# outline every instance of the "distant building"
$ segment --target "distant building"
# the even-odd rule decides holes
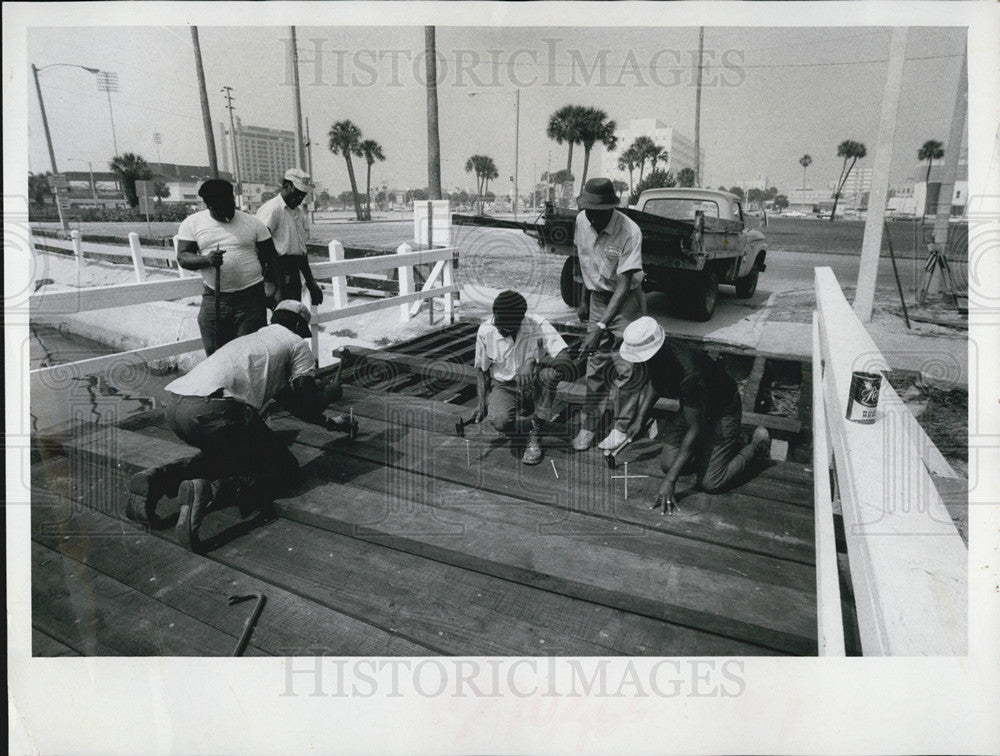
[[[221,156],[222,170],[236,174],[237,161],[241,182],[263,184],[272,191],[280,185],[286,170],[297,165],[294,131],[244,125],[237,116],[234,120],[236,136],[235,144],[227,124],[219,123],[217,149]],[[233,160],[238,155],[238,161]]]
[[[628,127],[617,131],[618,145],[614,152],[600,151],[599,172],[590,174],[629,182],[628,170],[618,170],[618,160],[623,150],[628,148],[638,136],[649,136],[654,143],[666,149],[668,156],[667,163],[657,162],[657,170],[662,168],[672,172],[675,177],[685,168],[696,170],[695,150],[693,141],[672,127],[667,125],[655,118],[631,119]],[[704,174],[704,150],[700,150],[702,171]],[[633,175],[634,183],[638,183],[638,169]],[[647,161],[645,172],[649,172],[650,166]]]
[[[807,188],[790,189],[786,194],[789,201],[788,210],[807,213],[818,212],[830,209],[833,203],[833,190],[829,188],[825,189]]]
[[[69,187],[68,199],[71,206],[118,206],[124,204],[124,196],[119,187],[117,174],[111,172],[65,171]],[[182,203],[197,205],[202,201],[197,194],[198,189],[205,180],[211,177],[211,169],[207,166],[155,163],[149,164],[153,172],[153,181],[162,182],[170,192],[163,202],[168,203]],[[233,182],[233,176],[227,172],[220,172],[219,177]],[[90,182],[93,175],[93,186]],[[97,197],[96,203],[94,197],[95,192]]]

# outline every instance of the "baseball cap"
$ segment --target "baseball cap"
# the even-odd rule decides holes
[[[309,307],[300,301],[288,299],[282,301],[276,305],[273,312],[276,314],[280,312],[288,312],[297,316],[300,320],[300,327],[296,329],[296,333],[304,338],[309,338],[311,335],[309,324],[311,320],[311,313]]]
[[[311,180],[311,176],[303,170],[296,168],[292,168],[287,170],[284,175],[284,179],[292,182],[297,190],[310,194],[315,192],[315,186]]]

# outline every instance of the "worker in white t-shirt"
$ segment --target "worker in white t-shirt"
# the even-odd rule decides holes
[[[269,228],[277,253],[277,274],[283,298],[301,300],[303,277],[310,295],[311,304],[322,304],[323,294],[313,275],[308,263],[307,254],[308,231],[305,212],[301,206],[307,197],[316,190],[309,175],[300,169],[292,168],[285,173],[279,194],[263,203],[255,215]]]
[[[198,192],[208,209],[189,215],[178,228],[178,264],[185,269],[199,271],[205,284],[198,322],[206,354],[210,355],[218,348],[237,337],[252,333],[266,325],[265,278],[274,284],[276,251],[268,228],[254,216],[236,209],[233,187],[227,180],[211,179],[202,184]],[[217,276],[220,280],[219,292],[215,291]],[[276,299],[282,299],[279,285]],[[216,324],[216,310],[220,320]]]
[[[352,416],[325,417],[324,411],[343,394],[338,379],[323,385],[314,376],[314,358],[308,346],[310,311],[306,304],[288,299],[276,305],[270,325],[228,343],[184,375],[166,386],[165,418],[169,427],[182,441],[200,449],[193,457],[152,467],[131,476],[130,493],[145,497],[144,516],[130,506],[128,516],[145,521],[152,527],[164,527],[169,523],[155,513],[158,501],[165,496],[180,496],[180,510],[176,530],[180,543],[196,551],[199,547],[198,529],[207,511],[238,504],[244,518],[256,510],[266,511],[273,498],[293,484],[300,467],[281,439],[268,427],[260,413],[272,398],[301,420],[355,435],[358,427]]]

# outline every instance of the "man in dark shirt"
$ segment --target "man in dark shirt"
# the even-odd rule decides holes
[[[770,449],[770,436],[764,427],[756,427],[751,443],[743,445],[740,434],[742,406],[736,384],[723,367],[703,352],[666,339],[664,331],[652,317],[644,316],[626,327],[620,353],[623,358],[637,365],[637,372],[643,373],[648,381],[634,427],[638,427],[658,396],[676,398],[680,404],[680,410],[666,431],[660,463],[665,476],[660,486],[652,508],[662,507],[667,514],[676,508],[674,493],[677,480],[682,474],[695,473],[702,489],[708,492],[720,491],[744,472],[755,459],[767,459]]]

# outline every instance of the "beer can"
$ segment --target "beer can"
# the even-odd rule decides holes
[[[851,421],[866,424],[870,424],[876,422],[876,412],[880,393],[882,374],[856,371],[852,375],[849,398],[847,406],[846,418]]]

